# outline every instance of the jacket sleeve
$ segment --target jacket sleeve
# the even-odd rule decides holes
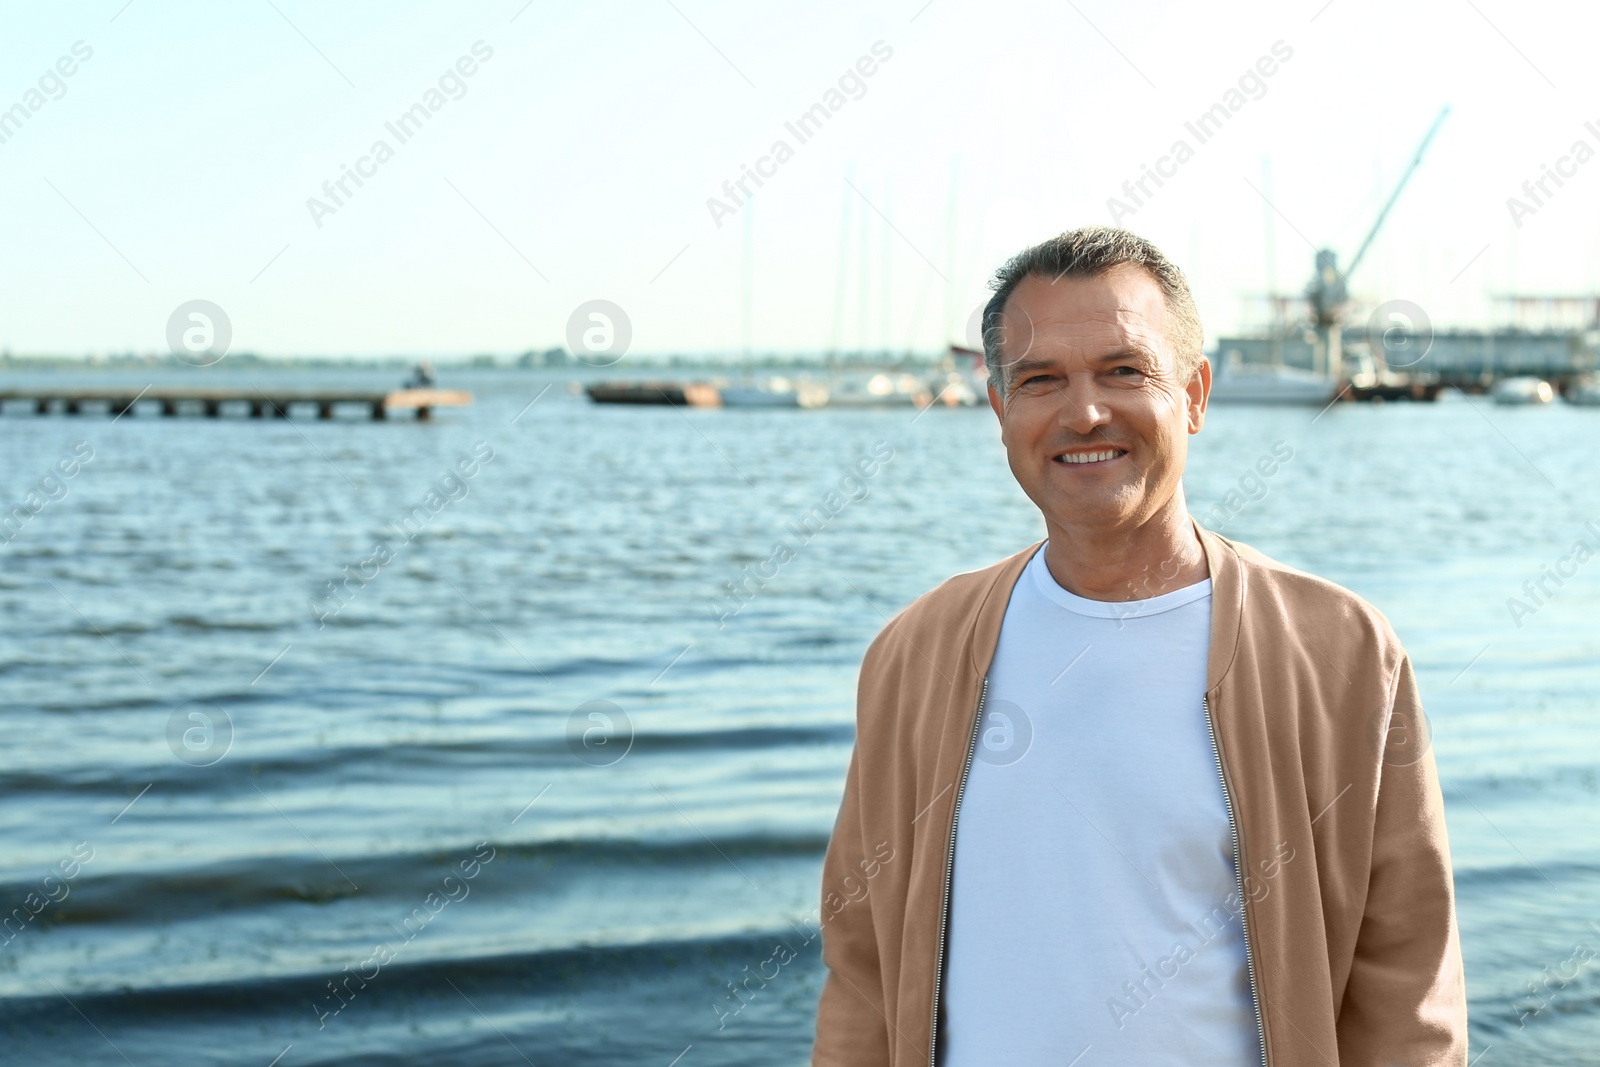
[[[871,865],[861,797],[862,734],[858,727],[856,744],[851,754],[841,805],[824,860],[821,915],[822,957],[827,970],[818,1008],[812,1067],[887,1067],[891,1063],[878,942],[871,895],[841,905],[843,887]]]
[[[1467,1062],[1467,1008],[1442,795],[1411,663],[1403,653],[1396,669],[1380,773],[1368,890],[1353,963],[1337,1022],[1340,1067],[1463,1067]]]

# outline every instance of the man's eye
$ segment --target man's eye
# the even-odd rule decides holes
[[[1129,375],[1138,375],[1144,373],[1138,368],[1127,365],[1121,365],[1113,369],[1113,374],[1121,374],[1126,371]]]

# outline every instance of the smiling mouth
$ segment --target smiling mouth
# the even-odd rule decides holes
[[[1063,453],[1054,457],[1054,462],[1065,465],[1083,466],[1088,465],[1100,465],[1110,462],[1127,455],[1127,450],[1118,448],[1105,448],[1099,450]]]

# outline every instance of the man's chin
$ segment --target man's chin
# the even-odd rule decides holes
[[[1065,530],[1097,530],[1108,531],[1138,526],[1141,516],[1131,501],[1105,492],[1070,496],[1054,495],[1041,506],[1041,510],[1048,518],[1049,524]]]

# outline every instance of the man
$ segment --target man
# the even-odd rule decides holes
[[[825,977],[812,1060],[818,1067],[1153,1064],[1307,1067],[1466,1065],[1466,1006],[1443,807],[1411,664],[1385,617],[1352,593],[1203,528],[1188,514],[1181,482],[1189,437],[1203,428],[1211,380],[1197,313],[1183,274],[1150,243],[1124,230],[1096,227],[1069,232],[1019,254],[999,272],[983,321],[990,396],[1014,477],[1042,514],[1048,538],[987,569],[956,576],[904,609],[869,646],[859,678],[856,743],[823,872],[824,901],[869,879],[823,926]]]

